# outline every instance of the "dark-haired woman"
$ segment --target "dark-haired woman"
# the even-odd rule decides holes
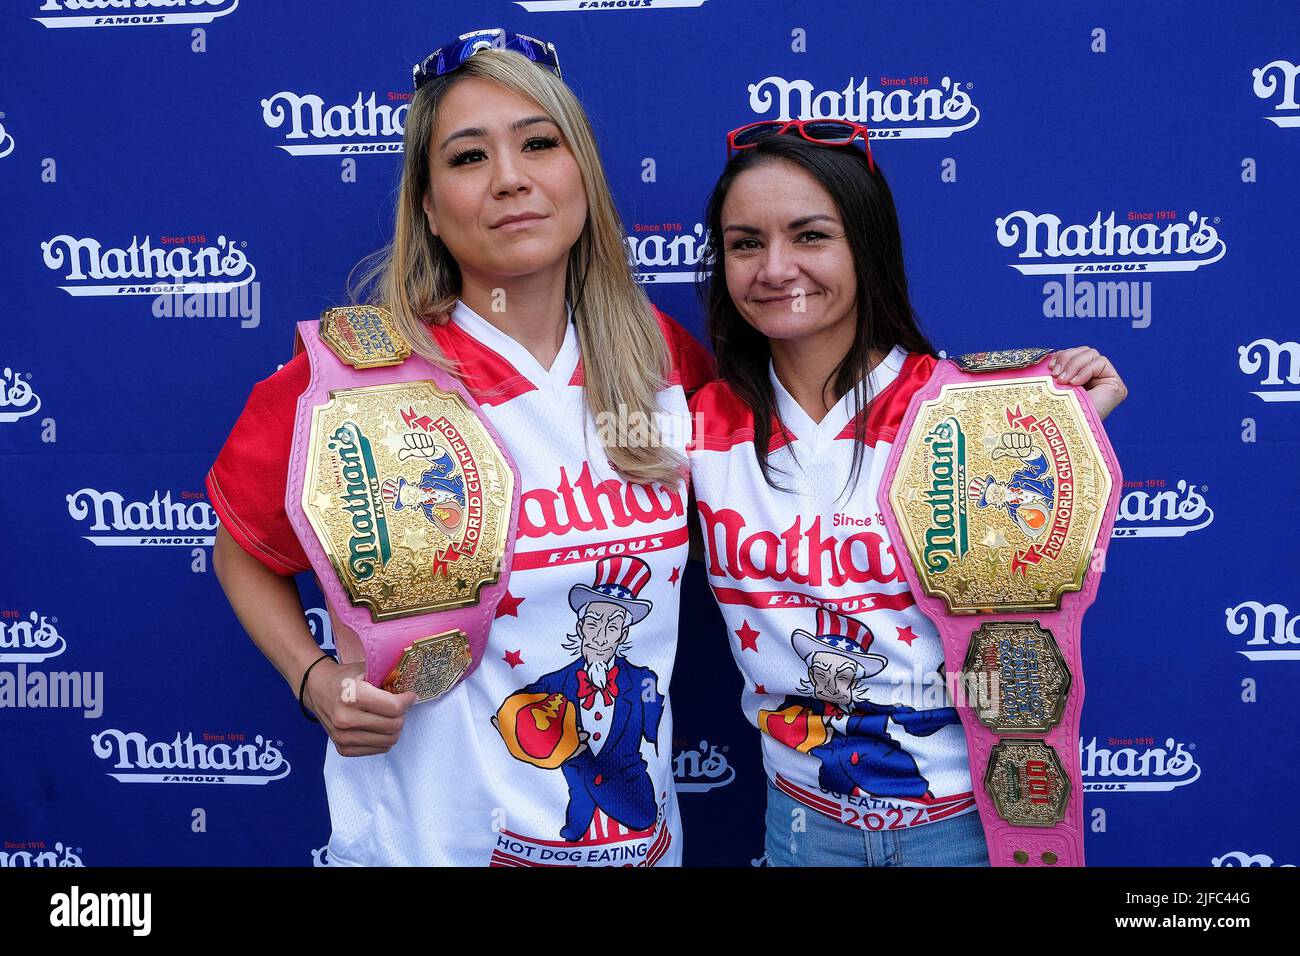
[[[935,628],[915,605],[876,505],[880,478],[909,400],[936,367],[935,351],[919,327],[909,300],[898,221],[889,188],[865,147],[866,130],[856,125],[794,122],[746,128],[729,134],[732,156],[709,200],[705,293],[720,380],[701,389],[691,402],[697,428],[690,459],[710,583],[726,620],[732,652],[746,680],[741,707],[760,732],[768,783],[766,850],[771,865],[987,865],[987,853],[973,795],[963,729],[942,690],[943,649]],[[1056,352],[1053,368],[1058,383],[1083,385],[1103,418],[1127,392],[1111,363],[1088,347]]]

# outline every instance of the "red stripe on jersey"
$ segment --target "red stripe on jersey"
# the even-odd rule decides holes
[[[689,531],[685,526],[670,532],[633,537],[612,541],[597,541],[556,548],[530,551],[516,551],[511,566],[513,571],[517,571],[594,561],[609,556],[609,549],[613,548],[638,554],[677,547],[688,541]]]
[[[645,866],[654,866],[666,853],[672,840],[671,830],[665,826],[660,830],[658,835],[648,851],[645,862]]]
[[[930,822],[935,822],[948,817],[956,815],[970,809],[976,803],[974,799],[969,799],[964,801],[957,803],[947,808],[932,808],[927,815]]]
[[[871,402],[865,411],[867,416],[864,443],[872,447],[878,442],[893,443],[912,397],[929,379],[937,363],[935,357],[919,353],[909,353],[899,373]],[[853,439],[857,418],[849,421],[835,439]]]
[[[700,389],[689,404],[693,418],[699,427],[688,450],[727,451],[739,445],[754,442],[754,415],[748,404],[738,397],[726,382],[717,380]],[[778,418],[773,415],[768,454],[792,442],[795,437],[781,429]]]
[[[445,355],[459,363],[456,370],[467,389],[480,405],[493,406],[505,403],[537,388],[508,361],[496,352],[484,345],[453,322],[442,324],[429,323],[431,336]]]
[[[783,590],[748,591],[735,588],[712,586],[714,594],[718,603],[757,608],[787,608],[808,607],[825,608],[840,614],[862,613],[877,610],[902,610],[915,605],[915,600],[910,590],[893,593],[872,592],[833,598],[820,597],[799,591]]]
[[[623,575],[618,584],[634,592],[639,589],[633,587],[633,582],[638,576],[642,568],[635,563],[629,562],[629,568]]]
[[[688,397],[701,387],[713,379],[715,372],[712,357],[693,335],[673,319],[652,305],[651,309],[658,322],[668,348],[670,363],[667,385],[681,385]],[[572,386],[583,386],[584,380],[583,363],[580,359],[568,384]]]

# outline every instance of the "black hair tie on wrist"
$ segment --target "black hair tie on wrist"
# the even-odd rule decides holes
[[[320,721],[305,707],[304,698],[305,689],[308,676],[313,668],[324,659],[335,660],[329,653],[323,653],[321,657],[317,658],[305,671],[301,682],[298,696],[298,700],[303,716],[313,722],[320,723]]]

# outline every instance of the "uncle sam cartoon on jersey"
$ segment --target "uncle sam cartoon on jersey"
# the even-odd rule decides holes
[[[569,605],[576,615],[574,634],[567,635],[563,647],[576,657],[569,665],[542,676],[506,699],[492,720],[510,752],[516,758],[543,769],[562,771],[570,794],[560,838],[571,843],[584,840],[598,811],[634,832],[656,825],[659,811],[647,764],[641,752],[643,740],[656,747],[664,703],[655,671],[631,663],[624,655],[629,648],[632,628],[651,613],[652,603],[637,596],[652,577],[649,565],[635,556],[606,557],[598,561],[594,585],[578,584],[569,589]]]
[[[787,697],[778,711],[759,710],[759,729],[792,748],[820,759],[819,786],[831,793],[917,799],[932,797],[927,780],[921,775],[914,758],[889,735],[890,720],[914,736],[928,736],[960,721],[955,708],[947,707],[921,711],[899,704],[878,704],[868,699],[870,680],[886,669],[887,659],[869,651],[875,635],[860,621],[820,607],[816,612],[816,634],[796,628],[790,641],[809,669],[799,688],[807,697]]]

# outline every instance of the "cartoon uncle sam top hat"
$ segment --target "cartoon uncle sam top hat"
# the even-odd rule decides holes
[[[614,603],[628,610],[633,625],[646,617],[652,608],[652,602],[638,599],[639,592],[651,578],[651,568],[642,560],[633,556],[601,558],[597,564],[595,581],[592,587],[580,584],[573,586],[569,593],[569,602],[572,609],[580,615],[585,606],[593,601]]]
[[[851,659],[865,669],[868,678],[880,673],[887,666],[887,660],[882,656],[867,652],[875,638],[872,632],[864,623],[824,608],[819,608],[816,613],[816,636],[797,628],[792,634],[791,639],[795,651],[807,662],[814,653],[829,652]]]

